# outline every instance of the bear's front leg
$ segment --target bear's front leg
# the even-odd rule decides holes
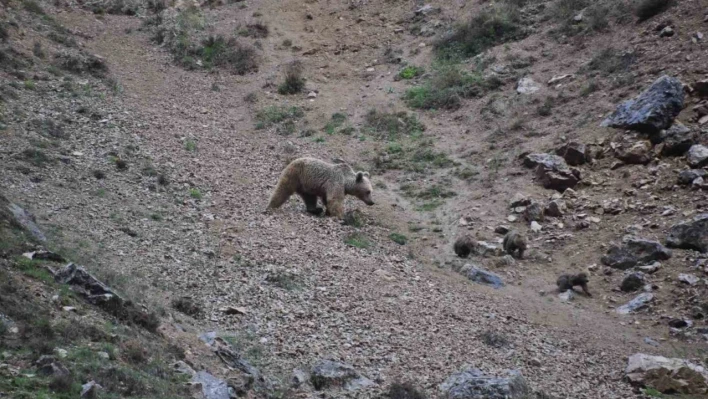
[[[326,215],[336,217],[343,220],[344,213],[343,206],[343,202],[340,200],[334,200],[330,199],[327,204],[326,208]]]

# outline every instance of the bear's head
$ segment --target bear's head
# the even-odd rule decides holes
[[[372,191],[372,186],[370,181],[368,172],[357,172],[354,186],[349,194],[355,196],[365,203],[370,206],[375,204],[374,203],[371,197]]]

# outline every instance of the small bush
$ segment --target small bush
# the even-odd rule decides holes
[[[287,290],[292,290],[296,289],[299,285],[299,275],[289,272],[280,270],[281,271],[275,271],[268,274],[266,281],[272,284],[277,287]]]
[[[435,43],[435,49],[439,57],[446,59],[465,58],[474,56],[494,46],[522,38],[525,33],[520,24],[518,10],[513,7],[505,6],[495,6],[487,8],[464,23],[457,26],[452,32]]]
[[[38,149],[27,149],[22,152],[23,158],[27,161],[33,165],[37,167],[42,167],[51,162],[51,158],[50,158],[42,151]]]
[[[25,10],[31,13],[37,14],[40,15],[44,15],[45,13],[44,9],[41,6],[37,1],[33,0],[23,0],[23,6]]]
[[[199,189],[195,188],[190,188],[189,191],[189,195],[194,199],[201,200],[202,198],[202,194]]]
[[[380,139],[395,140],[403,136],[407,136],[418,137],[425,130],[425,126],[419,121],[415,115],[404,112],[392,113],[380,112],[372,108],[365,117],[365,129],[370,133]]]
[[[191,297],[181,297],[172,301],[172,307],[176,310],[180,312],[190,316],[195,317],[199,316],[202,312],[201,306]]]
[[[418,67],[410,65],[411,66],[407,66],[400,71],[398,75],[401,79],[412,79],[416,77],[420,76],[424,73],[424,69],[422,67]]]
[[[75,382],[73,376],[70,374],[60,374],[53,377],[49,384],[49,388],[53,391],[59,393],[71,393],[78,394],[81,390],[79,385]]]
[[[202,47],[190,53],[194,56],[202,58],[204,68],[210,68],[214,66],[230,69],[236,74],[243,75],[250,72],[257,71],[257,59],[255,49],[238,43],[235,39],[226,40],[222,35],[210,36],[202,41]],[[190,56],[187,56],[182,58],[186,64],[191,64]]]
[[[593,57],[586,67],[587,70],[594,71],[598,71],[607,76],[613,74],[627,72],[636,60],[636,55],[632,52],[622,52],[611,47],[604,49],[599,53]]]
[[[461,106],[462,99],[480,97],[488,91],[500,87],[502,82],[497,78],[484,79],[479,73],[469,73],[462,71],[457,66],[445,66],[436,71],[431,79],[423,85],[409,89],[404,95],[404,99],[409,107],[423,109],[438,109],[455,110]]]
[[[302,75],[302,64],[298,61],[293,61],[286,67],[285,76],[285,80],[278,88],[278,93],[285,95],[297,94],[303,91],[305,87],[305,80]]]
[[[343,223],[346,225],[358,228],[363,227],[365,223],[365,221],[361,212],[357,210],[351,210],[353,211],[348,211],[344,213]]]
[[[370,247],[371,243],[367,237],[362,234],[358,233],[354,233],[345,237],[344,242],[346,245],[358,248],[365,249]]]
[[[509,341],[507,337],[502,334],[489,330],[482,333],[480,337],[483,343],[489,346],[496,348],[501,348],[505,347],[509,345]]]
[[[269,29],[266,24],[258,23],[249,24],[244,28],[239,30],[239,35],[247,37],[258,38],[264,38],[268,37],[269,33]]]
[[[399,382],[395,382],[390,385],[388,390],[385,394],[387,398],[392,399],[426,399],[427,397],[424,392],[419,390],[411,383],[406,382],[404,383]]]
[[[551,115],[554,102],[553,98],[551,97],[547,97],[543,103],[543,104],[538,107],[537,110],[537,114],[540,116],[546,117]]]
[[[28,90],[35,90],[36,88],[35,82],[33,81],[34,80],[28,79],[24,81],[24,88]]]
[[[121,350],[123,358],[130,363],[135,364],[141,364],[147,362],[147,354],[141,342],[137,340],[131,340],[123,343]]]
[[[391,233],[389,236],[390,239],[396,243],[400,245],[405,245],[407,242],[407,238],[405,235],[398,233]]]
[[[346,122],[347,116],[341,113],[334,113],[332,116],[330,121],[325,125],[324,130],[327,134],[334,134],[338,128],[342,126]]]
[[[672,4],[672,0],[641,0],[637,7],[634,14],[638,17],[640,22],[644,21],[653,17],[667,10]]]
[[[192,140],[186,140],[184,146],[185,150],[192,152],[196,151],[197,147],[196,142]]]

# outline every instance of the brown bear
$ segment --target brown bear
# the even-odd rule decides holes
[[[326,208],[326,215],[342,218],[344,213],[343,204],[346,195],[351,195],[358,198],[368,205],[375,205],[371,198],[372,188],[367,172],[355,172],[347,163],[332,164],[313,158],[298,158],[290,163],[282,172],[274,192],[271,197],[268,210],[278,208],[287,201],[292,194],[297,193],[303,200],[309,213],[320,215],[324,209],[317,207],[317,198],[321,199]]]

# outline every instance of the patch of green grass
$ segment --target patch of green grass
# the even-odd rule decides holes
[[[214,67],[222,67],[229,68],[236,74],[243,75],[249,72],[257,70],[256,52],[253,48],[240,44],[234,39],[227,40],[221,35],[210,36],[203,40],[199,48],[191,52],[192,56],[199,57],[202,61],[203,66],[208,69]],[[186,63],[191,64],[188,60]]]
[[[420,205],[415,208],[417,211],[425,211],[423,212],[433,211],[445,203],[441,200],[435,199],[437,200],[428,201]]]
[[[664,396],[661,392],[653,388],[644,388],[643,391],[644,395],[655,398],[663,398]]]
[[[370,248],[371,244],[370,240],[364,235],[360,233],[353,233],[346,236],[344,240],[344,243],[349,246],[358,248],[363,249]]]
[[[471,180],[475,177],[479,175],[480,172],[476,169],[469,167],[464,167],[466,168],[459,169],[455,171],[455,176],[463,180]]]
[[[614,48],[608,47],[597,53],[584,69],[588,71],[598,71],[607,76],[615,74],[628,72],[633,64],[635,63],[637,57],[633,52],[627,51],[620,51]]]
[[[22,152],[22,157],[26,160],[33,165],[37,167],[42,167],[49,163],[53,162],[44,152],[38,149],[27,149]]]
[[[299,107],[294,106],[290,107],[282,106],[270,106],[257,112],[256,117],[256,129],[263,129],[268,128],[288,120],[296,120],[302,118],[304,115],[304,111]]]
[[[335,133],[337,129],[343,125],[346,121],[347,117],[345,114],[339,113],[334,113],[332,116],[330,121],[325,125],[324,130],[327,134],[331,135]]]
[[[398,233],[394,233],[389,234],[389,238],[396,243],[400,245],[404,245],[406,244],[408,239],[405,235]]]
[[[185,150],[191,152],[195,152],[197,148],[196,142],[194,140],[188,139],[190,140],[186,140],[184,146]]]
[[[23,85],[25,89],[30,90],[34,90],[36,89],[36,85],[34,81],[30,79],[28,79],[24,81]]]
[[[471,57],[481,53],[492,47],[524,37],[526,33],[521,24],[518,8],[501,4],[490,6],[484,9],[465,22],[458,25],[453,31],[436,42],[434,48],[438,57],[442,59],[452,60]]]
[[[456,65],[444,65],[439,67],[433,72],[432,77],[421,85],[408,89],[404,94],[403,98],[407,105],[413,108],[424,109],[437,109],[454,110],[460,107],[463,99],[480,97],[489,91],[499,88],[502,83],[499,79],[494,77],[486,79],[479,73],[470,73],[463,71]]]
[[[406,79],[406,80],[415,78],[424,74],[424,68],[411,65],[405,67],[399,72],[398,76],[402,79]]]
[[[316,143],[322,143],[326,142],[326,139],[324,137],[318,136],[320,137],[316,137],[313,141]]]
[[[443,168],[454,166],[455,163],[443,152],[437,152],[430,146],[421,146],[412,154],[411,161],[419,165],[414,167],[429,166],[427,165]]]
[[[540,105],[537,109],[537,114],[540,116],[546,117],[551,115],[553,106],[554,105],[554,101],[553,97],[547,97],[544,101],[542,105]]]
[[[197,188],[190,188],[189,190],[189,194],[191,198],[199,200],[201,200],[203,196],[202,195],[201,191]]]
[[[599,84],[596,80],[592,79],[588,81],[588,82],[581,90],[580,94],[582,97],[586,97],[600,89],[600,85]]]
[[[150,216],[150,218],[154,221],[158,221],[158,222],[163,220],[163,216],[161,214],[157,213],[152,213]]]
[[[297,289],[300,285],[300,277],[296,274],[281,270],[270,272],[266,278],[266,281],[280,288],[287,290],[293,290]]]
[[[32,13],[39,15],[45,15],[45,12],[41,5],[36,1],[34,0],[23,0],[22,3],[24,9],[29,12]]]
[[[364,128],[366,132],[380,139],[391,140],[396,140],[404,136],[409,136],[415,138],[420,137],[425,130],[425,126],[420,122],[414,114],[409,114],[405,112],[391,113],[382,112],[372,109],[365,117],[365,124]]]
[[[14,265],[26,275],[47,284],[52,284],[54,281],[52,274],[44,267],[42,262],[32,260],[27,258],[23,256],[18,256],[15,260]]]

